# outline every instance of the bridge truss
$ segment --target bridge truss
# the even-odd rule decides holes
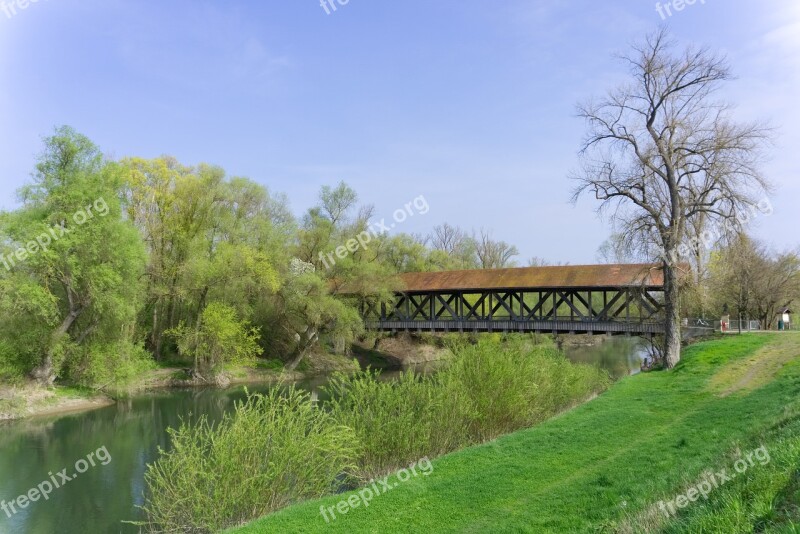
[[[378,304],[366,302],[362,311],[367,329],[383,331],[476,332],[533,332],[648,335],[660,334],[664,332],[662,295],[655,291],[635,288],[617,288],[582,290],[564,288],[548,290],[468,291],[399,293],[392,304]]]

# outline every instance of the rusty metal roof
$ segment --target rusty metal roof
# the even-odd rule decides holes
[[[519,289],[546,289],[561,288],[580,289],[636,287],[659,288],[663,287],[663,273],[659,265],[645,264],[615,264],[603,265],[537,267],[414,273],[406,273],[398,275],[405,287],[406,292],[448,291]]]

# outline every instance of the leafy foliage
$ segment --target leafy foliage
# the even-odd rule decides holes
[[[47,385],[59,375],[85,382],[77,362],[98,351],[97,347],[110,343],[133,343],[135,320],[143,295],[140,280],[144,269],[145,251],[136,229],[121,216],[121,205],[117,195],[121,182],[118,165],[104,161],[98,150],[88,139],[66,127],[59,129],[47,140],[32,183],[21,191],[22,207],[15,212],[4,213],[0,221],[4,257],[10,266],[0,277],[0,298],[6,306],[0,325],[8,350],[2,355],[12,360],[5,366],[31,373]],[[114,371],[113,365],[104,372]]]
[[[217,373],[225,363],[239,363],[252,362],[260,351],[258,331],[239,319],[236,310],[222,303],[212,302],[204,310],[200,317],[198,325],[194,328],[182,325],[166,333],[175,337],[180,353],[193,359],[196,372],[202,375]]]
[[[147,530],[151,532],[179,532],[210,533],[219,531],[302,500],[319,497],[337,489],[342,482],[339,476],[352,470],[358,444],[352,429],[335,423],[327,412],[316,408],[308,393],[292,389],[285,394],[274,388],[268,395],[253,395],[236,407],[235,415],[226,417],[214,428],[203,418],[194,424],[187,423],[172,432],[172,451],[161,451],[161,459],[148,467],[145,478],[150,491],[143,507],[148,517]]]

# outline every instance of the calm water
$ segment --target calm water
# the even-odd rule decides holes
[[[615,337],[604,341],[601,345],[594,346],[565,348],[565,354],[572,362],[595,365],[605,369],[615,380],[639,372],[646,353],[644,342],[637,338]]]
[[[26,421],[0,424],[0,500],[10,501],[49,480],[51,472],[59,485],[63,483],[57,473],[66,468],[66,475],[72,477],[76,472],[76,462],[101,449],[93,458],[95,465],[78,465],[86,470],[50,494],[48,500],[39,499],[10,518],[0,508],[0,534],[69,534],[138,532],[138,528],[120,521],[139,519],[138,506],[142,504],[145,467],[157,458],[158,447],[168,448],[167,428],[179,426],[181,418],[204,414],[214,421],[233,409],[235,401],[244,398],[243,386],[224,390],[172,390],[137,398],[95,411],[53,418],[38,418]],[[568,348],[567,355],[574,361],[599,365],[618,378],[638,370],[642,353],[634,340],[616,339],[595,347]],[[305,389],[318,391],[324,380],[299,384]],[[264,392],[267,386],[251,387],[249,391]]]

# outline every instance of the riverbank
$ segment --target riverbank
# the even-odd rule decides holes
[[[401,369],[410,366],[447,359],[450,351],[440,345],[402,336],[382,338],[376,349],[366,344],[354,345],[351,356],[339,355],[316,351],[303,360],[298,370],[287,371],[279,360],[260,360],[256,366],[228,366],[221,379],[213,382],[191,377],[187,374],[185,366],[178,364],[170,364],[151,369],[123,388],[108,391],[106,387],[98,390],[59,385],[49,388],[42,388],[33,383],[28,383],[11,386],[0,386],[0,421],[87,411],[114,404],[118,398],[145,394],[149,391],[174,388],[213,387],[226,388],[234,385],[292,383],[340,372],[351,373],[367,367],[384,370]]]
[[[33,383],[28,383],[10,386],[0,386],[0,422],[34,417],[58,415],[92,410],[112,405],[120,399],[153,391],[174,388],[226,388],[234,385],[292,383],[337,371],[356,372],[360,365],[350,357],[325,354],[315,354],[301,371],[287,371],[276,361],[263,362],[255,366],[234,366],[226,368],[223,379],[213,382],[188,377],[184,367],[170,366],[154,368],[144,373],[135,381],[121,389],[110,391],[96,390],[59,385],[49,388],[43,388]]]
[[[123,389],[108,391],[57,385],[46,390],[33,384],[0,387],[0,421],[87,411],[114,404],[117,399],[161,389],[205,387],[227,387],[237,385],[258,384],[291,383],[339,372],[351,373],[366,368],[389,370],[434,366],[453,357],[447,343],[453,343],[455,334],[424,334],[420,336],[400,333],[394,336],[385,336],[371,342],[353,344],[351,356],[338,355],[317,351],[302,362],[298,371],[287,371],[278,360],[261,361],[255,366],[235,366],[226,368],[224,380],[219,383],[212,383],[188,376],[184,367],[174,364],[151,369]],[[560,348],[593,347],[604,344],[609,339],[604,336],[560,336],[555,339],[547,335],[535,335],[530,338],[535,345],[552,344]],[[617,372],[609,368],[612,375],[621,376],[627,372],[625,368]]]
[[[414,532],[418,531],[617,532],[695,531],[718,532],[785,531],[800,526],[800,515],[796,506],[798,491],[797,457],[800,452],[800,335],[788,333],[734,336],[695,344],[685,350],[683,363],[674,371],[641,374],[621,380],[601,397],[535,427],[434,460],[431,476],[413,478],[374,499],[368,507],[354,508],[327,522],[319,512],[358,495],[358,491],[299,504],[235,531],[244,534],[274,532]],[[677,508],[677,517],[661,512],[658,502],[672,503],[702,482],[708,473],[732,469],[736,462],[764,444],[774,460],[768,466],[756,461],[745,475],[709,494],[709,500]]]
[[[16,420],[28,417],[53,415],[92,410],[114,404],[114,400],[106,395],[94,393],[84,390],[66,387],[58,387],[46,389],[35,385],[21,385],[17,386],[0,386],[0,421]]]

